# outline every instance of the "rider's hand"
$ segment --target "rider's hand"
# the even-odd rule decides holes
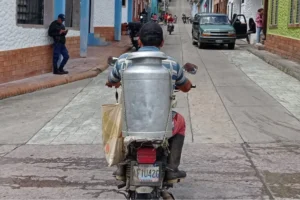
[[[116,83],[106,82],[106,86],[107,86],[111,88],[113,87],[118,88],[122,85],[121,84],[120,82]]]

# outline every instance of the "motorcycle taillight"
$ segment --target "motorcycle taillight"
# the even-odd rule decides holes
[[[151,164],[155,163],[156,159],[156,149],[152,148],[139,148],[137,151],[137,162],[140,164]]]

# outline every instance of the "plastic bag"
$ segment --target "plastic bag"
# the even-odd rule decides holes
[[[122,135],[122,104],[105,104],[107,105],[102,105],[102,134],[103,146],[107,162],[108,162],[108,166],[112,166],[121,162],[124,158],[124,150],[123,145],[124,141]]]

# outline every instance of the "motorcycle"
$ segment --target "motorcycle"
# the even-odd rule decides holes
[[[168,23],[167,30],[169,33],[170,36],[171,34],[174,30],[174,26],[173,23]]]
[[[187,18],[185,14],[183,14],[182,17],[183,23],[186,24],[187,20]]]
[[[128,27],[130,37],[132,44],[136,50],[136,52],[139,48],[138,42],[139,36],[139,34],[138,36],[140,30],[142,26],[143,25],[139,22],[131,22],[129,23],[127,29]]]
[[[173,195],[167,190],[173,187],[173,184],[180,182],[181,180],[179,179],[171,181],[167,181],[165,178],[167,170],[167,163],[169,154],[168,141],[167,137],[157,138],[148,138],[144,137],[144,132],[141,131],[138,135],[132,136],[124,136],[124,145],[126,154],[123,162],[118,164],[124,169],[126,175],[121,184],[117,185],[119,190],[125,187],[125,191],[118,191],[121,193],[129,200],[146,199],[150,199],[157,200],[162,198],[165,199],[175,199]],[[186,63],[183,67],[185,71],[191,74],[196,74],[198,67],[190,63]],[[119,59],[111,56],[108,60],[108,64],[111,66]],[[174,92],[172,96],[172,107],[176,107],[176,96]],[[115,178],[119,181],[121,177],[116,176]],[[175,88],[175,92],[180,91]],[[196,88],[196,86],[192,86],[192,88]],[[169,97],[165,98],[169,100]],[[140,85],[136,87],[141,87]],[[125,94],[124,101],[125,101]]]
[[[140,23],[144,24],[148,22],[147,15],[148,14],[141,14],[140,17]]]

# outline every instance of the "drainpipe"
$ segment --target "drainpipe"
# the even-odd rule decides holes
[[[133,0],[128,0],[128,15],[127,20],[128,22],[132,22],[133,16]]]
[[[158,3],[157,0],[152,0],[151,3],[151,11],[150,16],[151,14],[152,13],[158,13],[158,11],[157,7]]]
[[[213,12],[212,8],[213,4],[213,0],[209,0],[209,12],[212,13]]]
[[[53,17],[55,21],[57,19],[59,14],[65,14],[66,6],[66,1],[64,0],[54,0],[54,13],[53,11],[54,16]],[[61,54],[57,64],[59,66],[61,62],[63,59],[62,55]]]
[[[121,39],[121,30],[122,14],[122,0],[115,0],[115,12],[114,17],[115,15],[114,20],[114,37],[116,41],[120,41]]]
[[[89,30],[89,22],[90,14],[89,16],[90,6],[90,0],[81,0],[80,3],[80,56],[83,57],[87,57],[88,38]]]
[[[263,27],[264,25],[263,32],[266,40],[267,36],[267,29],[268,15],[268,5],[269,1],[268,0],[264,0],[264,13],[267,13],[265,14],[264,15],[264,22]]]

